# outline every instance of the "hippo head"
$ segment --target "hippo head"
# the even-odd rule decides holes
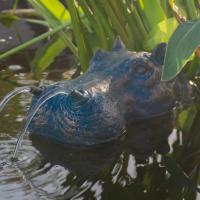
[[[65,82],[59,82],[54,85],[41,88],[31,91],[36,95],[33,99],[28,118],[30,119],[31,113],[35,113],[30,125],[29,130],[33,133],[48,137],[63,143],[84,144],[90,145],[111,140],[119,136],[124,132],[126,124],[137,119],[144,119],[160,115],[170,111],[174,105],[175,101],[174,86],[176,81],[166,82],[161,82],[161,68],[163,64],[164,56],[166,46],[163,42],[153,49],[153,53],[141,52],[137,53],[126,50],[122,42],[118,38],[111,52],[97,51],[91,61],[87,72],[83,75],[73,80]]]

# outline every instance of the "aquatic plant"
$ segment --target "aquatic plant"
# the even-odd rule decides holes
[[[161,0],[157,1],[141,0],[136,1],[126,0],[121,0],[117,1],[111,0],[104,0],[100,1],[96,0],[76,0],[66,0],[67,7],[58,0],[49,1],[43,0],[33,1],[35,0],[28,0],[28,1],[43,19],[41,20],[34,20],[31,18],[21,17],[21,19],[35,23],[44,24],[54,31],[59,26],[63,28],[59,30],[59,34],[51,38],[48,43],[44,46],[42,50],[38,50],[35,57],[32,62],[32,69],[36,72],[40,72],[44,70],[53,62],[55,57],[59,55],[65,48],[69,48],[75,56],[80,62],[82,67],[82,71],[86,70],[88,66],[90,58],[98,48],[110,50],[114,40],[118,35],[129,49],[137,51],[146,50],[150,51],[158,42],[167,42],[169,38],[177,26],[178,24],[172,8],[176,5],[176,1]],[[2,59],[17,52],[22,49],[51,35],[56,32],[49,32],[42,37],[35,38],[31,41],[0,55],[0,59]],[[191,7],[196,14],[197,9],[194,5],[194,1],[191,1],[186,8],[183,7],[184,14],[190,19],[190,9],[185,9]],[[183,1],[178,0],[178,5],[181,9],[184,4]],[[73,34],[71,34],[70,30],[73,30]],[[152,7],[154,8],[154,12],[152,12]]]

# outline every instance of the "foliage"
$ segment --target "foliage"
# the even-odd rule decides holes
[[[200,39],[199,35],[200,29],[200,20],[195,20],[191,21],[188,21],[181,24],[176,30],[173,34],[168,43],[165,58],[163,70],[162,79],[166,81],[171,79],[175,77],[181,70],[185,65],[191,57],[194,51],[196,50],[200,43]]]
[[[94,0],[66,0],[67,8],[58,0],[28,0],[28,1],[49,26],[49,28],[55,28],[65,22],[68,26],[60,31],[59,36],[63,39],[63,44],[70,49],[75,56],[80,60],[83,72],[87,69],[90,59],[98,47],[106,50],[110,50],[115,39],[118,35],[122,39],[128,49],[137,51],[146,50],[150,51],[158,42],[167,42],[172,33],[175,29],[177,25],[176,19],[172,16],[172,11],[167,0],[154,0],[150,2],[149,0],[140,0],[136,1],[126,0],[121,0],[117,1],[113,0],[100,0],[102,1]],[[32,66],[34,71],[40,72],[53,62],[54,58],[65,48],[58,46],[55,54],[49,54],[51,57],[43,59],[41,54],[39,57],[37,52]],[[72,37],[69,33],[72,28],[74,35]],[[41,63],[40,58],[45,67],[36,64]],[[3,59],[4,57],[11,54],[3,54]],[[25,20],[34,20],[25,18]],[[47,49],[46,45],[43,49]],[[43,63],[46,59],[47,63]],[[152,6],[154,10],[152,13]],[[27,45],[23,46],[24,49]],[[54,40],[53,38],[49,40]]]
[[[66,0],[67,7],[58,0],[27,0],[44,20],[39,20],[27,18],[23,19],[30,22],[44,24],[53,29],[65,23],[67,26],[59,31],[59,36],[63,42],[63,45],[52,45],[56,42],[53,36],[47,43],[51,43],[46,45],[36,53],[35,57],[32,62],[32,68],[34,72],[41,72],[46,69],[63,50],[68,47],[81,63],[83,72],[87,69],[90,59],[98,47],[106,50],[110,50],[115,39],[118,35],[122,39],[128,49],[138,51],[144,50],[151,51],[156,44],[160,42],[166,42],[169,40],[162,77],[163,80],[168,80],[176,76],[191,57],[191,55],[198,45],[198,36],[194,33],[199,31],[198,20],[183,23],[175,30],[181,19],[196,19],[198,16],[199,2],[194,0],[190,1],[180,0],[139,0],[135,1],[127,0],[120,0],[116,2],[115,0],[86,0]],[[0,60],[13,54],[46,37],[38,37],[37,40],[35,38],[31,41],[10,51],[0,55]],[[3,14],[1,18],[2,23],[6,23],[9,15],[9,23],[19,18],[10,14]],[[68,32],[73,29],[73,36]],[[16,1],[13,8],[16,9]],[[174,35],[170,38],[170,37],[174,31]],[[46,54],[40,53],[49,52]],[[154,12],[151,11],[153,7]]]

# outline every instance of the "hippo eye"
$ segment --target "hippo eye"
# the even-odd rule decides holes
[[[146,73],[147,71],[147,69],[143,66],[138,66],[136,69],[136,73],[140,75],[142,75]]]
[[[153,71],[152,69],[148,67],[146,63],[138,63],[135,67],[134,72],[134,76],[135,78],[146,79],[150,77],[153,72]]]

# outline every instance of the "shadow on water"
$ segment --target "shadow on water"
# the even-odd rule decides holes
[[[1,114],[0,121],[0,160],[1,164],[0,171],[0,199],[21,200],[30,199],[53,199],[114,199],[169,200],[186,199],[191,200],[200,199],[196,191],[196,185],[194,184],[199,172],[199,141],[197,137],[194,141],[195,145],[188,142],[186,148],[182,139],[182,133],[173,128],[173,118],[170,113],[159,117],[141,121],[136,121],[127,127],[127,133],[117,141],[92,147],[63,146],[52,142],[44,138],[33,135],[29,138],[24,139],[18,153],[18,161],[11,163],[5,163],[11,157],[14,150],[18,134],[22,127],[22,122],[30,104],[30,95],[21,94],[9,102],[5,109]],[[0,83],[1,87],[0,96],[1,99],[9,92],[19,86],[32,85],[38,85],[40,81],[36,79],[29,73],[30,69],[27,61],[25,66],[24,61],[16,55],[9,60],[0,63]],[[46,84],[65,78],[69,78],[76,70],[69,68],[67,73],[65,67],[62,67],[58,70],[52,66],[51,70],[42,74],[41,77]],[[57,61],[56,65],[65,66],[66,64],[65,52]],[[198,121],[200,116],[196,119],[196,125],[192,131],[197,133],[199,129]],[[186,171],[192,181],[191,182],[183,172],[182,169]],[[167,153],[170,149],[170,152],[167,156],[160,155]],[[189,156],[192,152],[197,152],[190,157]],[[33,54],[32,50],[25,52]],[[68,53],[68,60],[72,59]],[[167,138],[171,148],[167,145]],[[196,147],[191,152],[191,147]]]

